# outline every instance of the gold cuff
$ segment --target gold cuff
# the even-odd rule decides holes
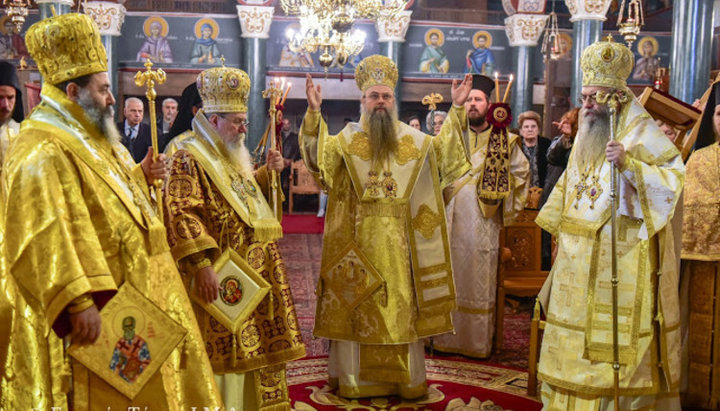
[[[95,304],[90,294],[85,294],[72,301],[68,307],[67,306],[67,311],[71,314],[79,313],[89,308]]]

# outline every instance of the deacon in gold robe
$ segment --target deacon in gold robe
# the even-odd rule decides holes
[[[3,251],[6,267],[0,279],[5,296],[13,300],[14,320],[0,324],[0,335],[11,336],[3,363],[0,387],[0,410],[68,409],[68,394],[72,387],[72,405],[75,410],[126,409],[131,406],[156,410],[185,410],[192,406],[222,406],[196,322],[166,241],[164,227],[154,212],[148,196],[147,180],[165,176],[163,162],[152,162],[150,152],[141,165],[135,166],[113,125],[113,98],[107,73],[107,59],[98,28],[89,16],[72,13],[42,20],[27,29],[26,44],[43,77],[42,101],[23,124],[20,134],[8,152],[2,177],[3,198],[2,223],[5,233]],[[102,324],[98,311],[125,284],[130,284],[187,331],[185,339],[178,345],[132,401],[68,355],[65,350],[68,340],[74,345],[91,344],[98,338]]]
[[[568,166],[538,216],[537,223],[558,239],[558,255],[541,295],[550,298],[543,300],[547,315],[538,369],[544,407],[549,410],[610,410],[614,409],[612,260],[617,260],[618,353],[619,361],[619,410],[679,410],[680,342],[677,257],[674,245],[675,239],[671,222],[683,185],[685,170],[680,154],[625,85],[633,65],[633,54],[627,47],[609,40],[595,43],[584,50],[581,61],[583,73],[582,104],[579,128]],[[611,167],[616,167],[618,185],[616,226],[617,254],[611,253]],[[614,141],[609,141],[611,123],[607,101],[613,98],[619,99]]]
[[[513,224],[518,214],[524,208],[528,187],[529,164],[523,153],[519,137],[514,134],[507,134],[507,146],[498,138],[492,138],[493,128],[486,119],[491,94],[494,87],[494,81],[484,75],[473,75],[473,88],[465,105],[469,126],[464,129],[464,139],[473,169],[445,190],[445,195],[458,309],[452,313],[455,332],[433,337],[433,347],[439,351],[461,354],[477,358],[485,358],[491,354],[495,325],[495,312],[500,228]],[[487,168],[498,161],[497,156],[508,158],[500,172],[506,176],[499,181],[507,181],[507,187],[489,187],[485,190],[479,189]]]
[[[320,277],[316,292],[318,296],[314,335],[331,339],[329,366],[330,383],[339,387],[338,394],[347,397],[383,396],[397,394],[405,398],[418,398],[426,393],[426,382],[422,338],[453,330],[449,312],[456,306],[442,189],[470,170],[461,140],[462,126],[466,121],[463,106],[470,90],[471,78],[467,75],[460,86],[452,85],[453,106],[440,133],[433,138],[398,121],[394,90],[398,77],[396,64],[384,56],[374,55],[364,59],[355,69],[355,80],[362,93],[362,115],[359,123],[350,123],[337,135],[330,135],[320,113],[322,97],[320,86],[314,87],[311,77],[307,76],[306,90],[309,106],[301,128],[300,145],[305,164],[329,195]]]
[[[716,336],[720,329],[720,315],[717,309],[718,286],[720,279],[720,147],[718,140],[720,125],[720,83],[715,83],[705,108],[695,148],[687,163],[686,183],[683,197],[684,207],[683,217],[682,250],[683,268],[681,294],[684,301],[681,307],[687,307],[687,335],[686,346],[688,366],[683,369],[687,374],[687,387],[683,387],[685,394],[683,405],[716,410],[720,405],[720,374],[718,353],[720,349],[720,339]]]
[[[268,161],[253,177],[253,165],[245,141],[247,126],[247,101],[251,80],[243,70],[220,67],[203,71],[197,78],[198,90],[203,102],[203,109],[197,113],[192,122],[192,130],[178,136],[165,151],[172,155],[170,176],[166,186],[167,233],[173,254],[181,269],[189,293],[198,293],[208,304],[218,299],[218,276],[212,265],[225,252],[232,249],[272,286],[271,290],[235,333],[227,329],[198,304],[193,304],[218,384],[227,408],[250,410],[290,410],[290,403],[286,380],[285,363],[305,355],[285,266],[280,255],[277,241],[282,235],[282,228],[265,197],[270,198],[269,169],[280,172],[285,164],[279,151],[270,149]],[[238,297],[231,293],[219,295],[226,304],[233,304]],[[280,189],[273,201],[281,202]]]

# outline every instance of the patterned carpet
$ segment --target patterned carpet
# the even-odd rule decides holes
[[[443,409],[502,410],[503,396],[519,396],[515,400],[539,404],[524,397],[528,354],[529,329],[532,300],[521,300],[517,309],[505,306],[504,349],[492,355],[488,360],[473,360],[454,355],[435,354],[426,356],[426,365],[431,386],[436,383],[441,385],[434,388],[435,400],[441,393],[444,399],[433,406],[429,404],[397,407],[397,403],[386,408],[370,404],[359,405],[333,404],[330,409]],[[281,253],[287,266],[299,322],[307,351],[307,357],[289,364],[288,379],[290,384],[304,384],[308,396],[314,392],[315,397],[330,401],[329,397],[334,397],[321,382],[326,381],[326,358],[329,345],[326,339],[314,339],[312,335],[315,310],[315,287],[319,273],[322,248],[322,234],[286,234],[280,242]],[[483,374],[477,389],[479,393],[488,390],[496,392],[491,405],[484,398],[471,395],[465,399],[461,408],[458,400],[451,404],[448,397],[447,388],[452,385],[451,393],[456,389],[457,381],[452,381],[451,375],[476,377]],[[466,387],[462,381],[460,392],[472,394],[472,378]],[[522,410],[535,408],[514,405],[512,409]],[[313,410],[301,404],[296,409]]]

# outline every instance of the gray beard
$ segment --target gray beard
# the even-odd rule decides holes
[[[232,143],[225,143],[225,147],[229,155],[231,163],[237,168],[238,168],[243,177],[248,178],[253,177],[253,164],[250,153],[245,144],[246,134],[242,133],[237,141]]]
[[[580,121],[576,137],[574,141],[574,163],[581,168],[594,163],[605,156],[605,150],[610,137],[610,124],[609,115],[601,113],[594,121],[587,121],[584,116],[584,108],[580,113]]]
[[[368,133],[371,152],[373,162],[377,162],[386,163],[397,149],[398,144],[397,129],[397,111],[395,107],[388,108],[383,112],[370,112],[363,107],[362,110],[362,126]]]
[[[105,136],[109,142],[113,144],[121,142],[121,136],[113,119],[114,115],[114,110],[112,106],[102,107],[93,100],[88,89],[81,88],[78,95],[78,103],[84,111],[86,116],[101,132]]]

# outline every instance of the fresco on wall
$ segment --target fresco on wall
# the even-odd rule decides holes
[[[24,35],[27,28],[34,23],[39,20],[39,16],[36,12],[27,16],[22,32],[18,34],[14,32],[12,22],[9,15],[3,15],[0,19],[0,59],[9,60],[18,60],[22,58],[29,59],[29,54],[25,45]]]
[[[222,56],[225,60],[227,66],[239,66],[241,58],[240,26],[237,17],[233,15],[206,14],[202,15],[171,15],[167,13],[149,16],[145,13],[127,13],[118,44],[124,45],[117,48],[117,56],[120,67],[141,67],[147,57],[154,63],[162,67],[193,68],[219,65]]]
[[[403,54],[401,66],[404,77],[456,78],[463,73],[480,73],[492,76],[495,70],[502,74],[508,72],[511,66],[511,57],[509,53],[505,53],[509,48],[504,28],[474,25],[460,25],[446,26],[428,22],[412,22],[408,30],[403,48]]]
[[[670,54],[672,41],[670,33],[646,33],[646,35],[641,34],[631,47],[635,58],[635,64],[630,76],[627,81],[629,85],[651,85],[654,83],[656,70],[660,67],[668,67],[670,63]],[[623,37],[616,33],[612,33],[614,41],[624,43]],[[608,35],[605,32],[603,36]]]

